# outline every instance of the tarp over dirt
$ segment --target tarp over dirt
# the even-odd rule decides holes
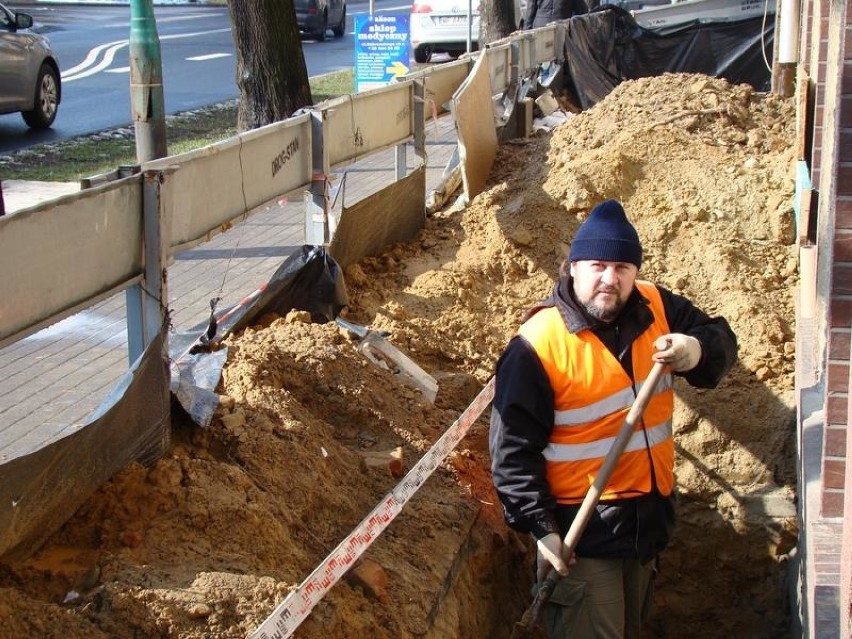
[[[622,81],[670,73],[699,73],[726,79],[734,84],[747,83],[759,90],[769,91],[771,72],[767,61],[772,58],[775,16],[752,18],[735,21],[694,21],[662,30],[642,28],[626,10],[612,6],[604,6],[599,10],[567,20],[563,55],[567,84],[573,101],[583,110],[593,106]]]
[[[387,468],[368,463],[369,454],[402,447],[406,468],[438,437],[485,383],[524,309],[548,294],[571,237],[591,206],[605,198],[621,198],[646,246],[642,274],[692,298],[708,312],[727,316],[740,339],[740,361],[718,390],[700,391],[676,384],[677,479],[683,500],[673,543],[662,558],[651,637],[778,637],[786,626],[785,558],[795,542],[794,315],[792,297],[797,278],[792,201],[793,104],[743,86],[699,75],[668,75],[623,83],[597,105],[548,133],[502,146],[488,185],[465,209],[436,212],[417,240],[347,267],[348,320],[389,331],[393,342],[439,380],[440,389],[434,405],[359,355],[352,339],[334,324],[310,324],[306,314],[270,315],[229,341],[229,357],[219,391],[223,400],[209,428],[177,426],[173,451],[151,468],[132,466],[105,485],[39,553],[26,561],[0,566],[0,636],[84,638],[176,637],[239,638],[252,631],[398,480]],[[505,637],[529,602],[529,541],[507,531],[489,482],[486,421],[484,417],[366,554],[386,575],[387,585],[372,589],[350,579],[337,584],[296,632],[296,637]]]

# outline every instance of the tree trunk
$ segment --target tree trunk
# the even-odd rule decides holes
[[[515,31],[522,16],[515,16],[515,5],[514,0],[483,0],[481,6],[479,42],[479,48],[482,49],[487,44],[506,37]]]
[[[228,4],[236,53],[236,80],[240,95],[237,126],[241,132],[285,119],[298,109],[312,104],[311,92],[293,2],[277,0],[229,0]]]

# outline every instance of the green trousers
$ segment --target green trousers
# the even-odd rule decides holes
[[[569,575],[559,581],[542,613],[542,619],[549,639],[639,639],[643,622],[650,610],[653,594],[653,584],[656,562],[652,560],[643,563],[636,559],[600,559],[578,558],[576,563],[570,567]]]

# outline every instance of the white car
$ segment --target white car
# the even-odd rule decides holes
[[[0,91],[0,114],[20,112],[27,125],[33,128],[48,129],[55,119],[61,98],[61,85],[58,61],[46,37],[32,30],[33,20],[29,14],[12,12],[0,3]]]
[[[456,58],[467,50],[467,44],[469,29],[468,11],[471,11],[470,27],[471,50],[477,50],[480,21],[480,0],[463,0],[415,0],[411,8],[410,23],[410,39],[414,58],[417,63],[429,62],[433,53],[447,53],[452,58]],[[522,28],[525,15],[526,0],[515,1],[515,18],[518,23],[518,29]]]

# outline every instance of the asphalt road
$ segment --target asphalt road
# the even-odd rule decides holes
[[[62,71],[63,95],[57,118],[52,128],[46,131],[30,131],[18,114],[0,115],[0,153],[7,153],[34,145],[59,141],[130,124],[132,115],[130,103],[128,50],[130,6],[54,5],[27,5],[19,8],[33,16],[40,31],[47,34],[58,56]],[[165,109],[167,114],[178,113],[236,98],[239,94],[235,81],[235,57],[229,16],[226,7],[184,6],[158,6],[155,10],[162,59]],[[369,11],[369,2],[348,2],[347,34],[338,40],[329,36],[326,42],[318,42],[305,38],[302,42],[309,75],[313,76],[354,67],[353,16]],[[394,0],[377,0],[374,4],[374,12],[406,12],[411,4]]]

